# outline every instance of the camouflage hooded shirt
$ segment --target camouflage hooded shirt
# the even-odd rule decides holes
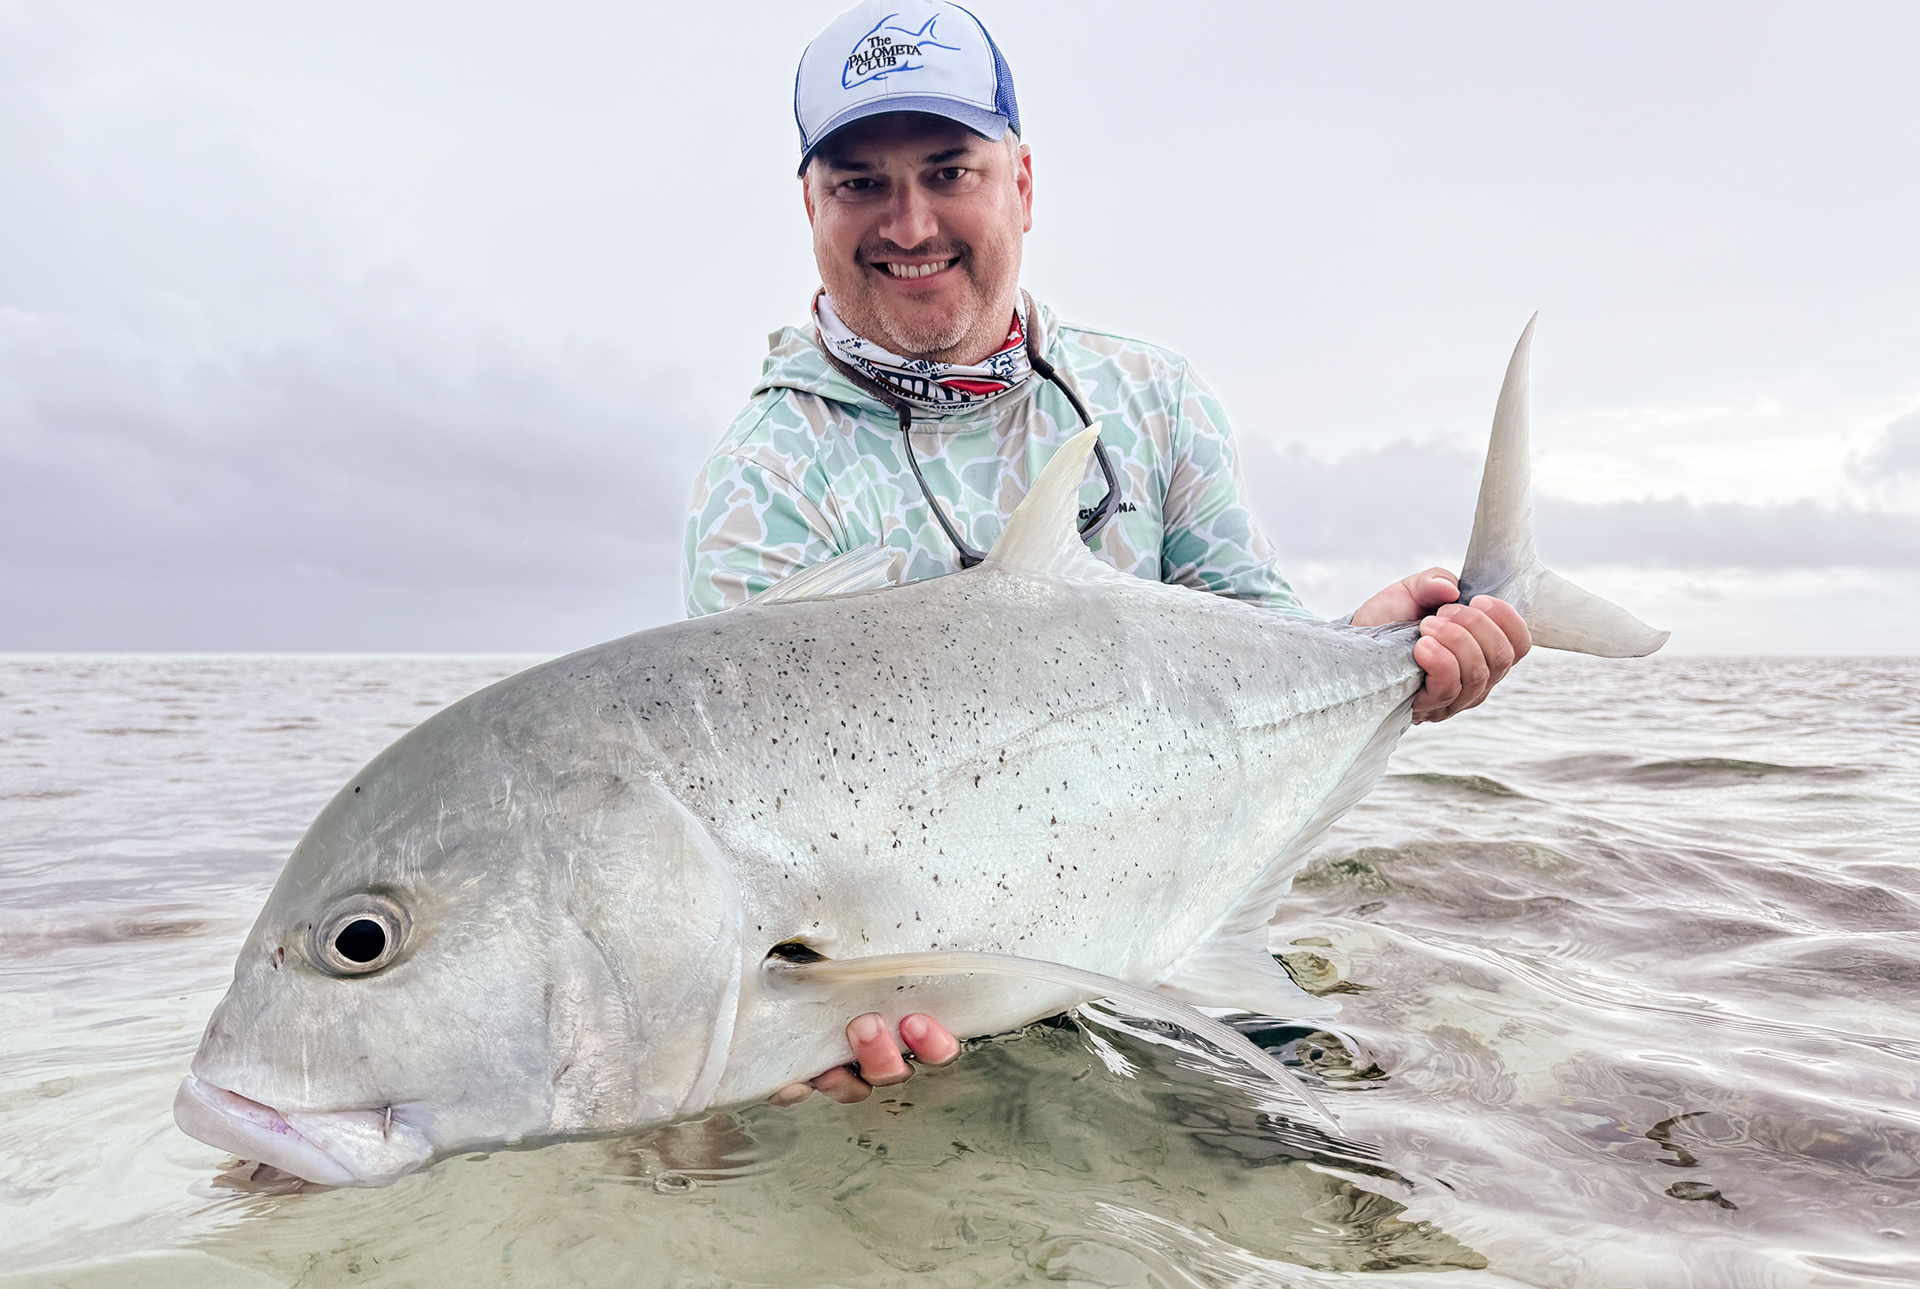
[[[685,540],[685,597],[690,617],[730,608],[799,570],[875,541],[893,549],[892,577],[909,582],[958,571],[958,555],[937,523],[903,453],[897,414],[830,365],[811,328],[773,332],[760,383],[696,480]],[[1227,422],[1215,397],[1178,355],[1137,341],[1059,322],[1042,306],[1034,309],[1043,354],[1087,404],[1120,477],[1123,507],[1089,546],[1098,559],[1137,576],[1244,599],[1305,616],[1306,612],[1278,571],[1275,554],[1246,502]],[[987,551],[1056,449],[1082,428],[1072,406],[1054,383],[1035,376],[986,402],[937,414],[915,409],[911,439],[927,482],[972,547]],[[1080,494],[1082,506],[1098,505],[1106,486],[1096,470]]]

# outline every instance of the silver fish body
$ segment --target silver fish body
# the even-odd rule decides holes
[[[175,1107],[190,1134],[321,1183],[379,1185],[459,1148],[631,1129],[766,1094],[848,1058],[841,1025],[859,1010],[932,1012],[961,1035],[1008,1030],[1088,997],[1058,984],[966,976],[866,982],[830,990],[783,990],[762,966],[778,945],[839,959],[943,950],[987,951],[1071,965],[1203,1003],[1306,1015],[1319,1004],[1291,987],[1265,951],[1264,926],[1318,834],[1370,785],[1409,720],[1415,627],[1361,631],[1115,574],[1086,554],[1071,523],[1091,433],[1061,448],[982,567],[928,582],[821,598],[764,602],[623,638],[535,668],[468,697],[409,732],[338,792],[297,847],[249,938]]]

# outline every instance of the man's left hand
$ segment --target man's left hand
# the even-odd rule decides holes
[[[1477,596],[1467,605],[1458,604],[1458,579],[1445,569],[1433,568],[1398,581],[1370,598],[1351,618],[1355,626],[1376,626],[1421,619],[1421,637],[1413,655],[1426,674],[1426,683],[1413,701],[1414,722],[1439,721],[1478,705],[1531,646],[1529,631],[1517,611],[1505,602],[1489,596]]]
[[[809,1081],[791,1084],[769,1097],[771,1104],[786,1106],[804,1101],[816,1090],[842,1105],[864,1101],[874,1088],[900,1083],[911,1077],[914,1070],[888,1032],[882,1016],[872,1012],[850,1021],[845,1033],[855,1059],[852,1064],[837,1067]],[[902,1018],[899,1036],[917,1062],[931,1066],[947,1064],[960,1055],[960,1041],[933,1017],[917,1013]]]

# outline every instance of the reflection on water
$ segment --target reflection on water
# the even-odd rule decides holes
[[[405,1283],[429,1260],[436,1283],[484,1278],[511,1264],[560,1283],[656,1283],[657,1268],[681,1268],[687,1283],[821,1284],[988,1283],[1067,1277],[1091,1284],[1192,1284],[1222,1248],[1234,1249],[1235,1265],[1289,1272],[1485,1267],[1484,1258],[1429,1224],[1402,1219],[1405,1183],[1390,1180],[1372,1192],[1339,1173],[1355,1166],[1335,1143],[1286,1121],[1237,1088],[1217,1086],[1204,1053],[1182,1049],[1145,1023],[1109,1015],[1105,1024],[1056,1023],[976,1046],[961,1068],[930,1072],[846,1111],[823,1104],[798,1114],[758,1106],[639,1137],[473,1156],[444,1165],[398,1191],[297,1194],[246,1182],[212,1203],[248,1220],[201,1242],[201,1248],[300,1284],[359,1283],[376,1261]],[[1393,1178],[1390,1169],[1360,1162],[1361,1180]]]
[[[1920,755],[1920,663],[1909,661],[1530,661],[1487,710],[1411,734],[1381,790],[1339,827],[1288,900],[1272,946],[1304,988],[1343,1002],[1341,1016],[1310,1028],[1245,1017],[1234,1023],[1309,1078],[1341,1119],[1340,1139],[1288,1119],[1260,1080],[1162,1025],[1102,1006],[972,1047],[964,1060],[854,1106],[748,1107],[644,1135],[457,1158],[381,1192],[318,1190],[185,1139],[170,1126],[170,1098],[264,893],[305,823],[354,767],[427,712],[522,664],[512,658],[0,658],[0,965],[8,1040],[0,1059],[0,1286],[569,1284],[1253,1286],[1864,1286],[1920,1283]]]

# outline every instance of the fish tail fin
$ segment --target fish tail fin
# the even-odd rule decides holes
[[[1527,324],[1510,361],[1496,409],[1474,522],[1460,583],[1460,602],[1485,593],[1510,602],[1526,621],[1535,645],[1606,657],[1638,657],[1653,653],[1668,640],[1670,633],[1651,628],[1620,607],[1582,589],[1544,567],[1535,554],[1532,518],[1529,439],[1530,349],[1537,313]]]

